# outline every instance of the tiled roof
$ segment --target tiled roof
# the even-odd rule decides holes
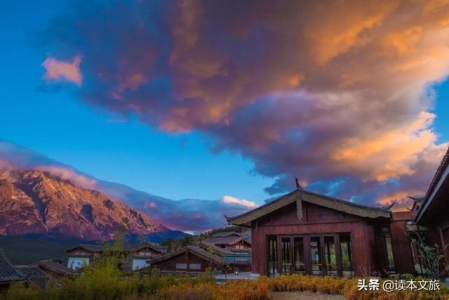
[[[249,244],[251,244],[252,243],[243,237],[239,236],[228,236],[226,237],[213,237],[205,239],[204,242],[205,242],[216,245],[233,245],[241,241],[243,241]]]
[[[81,244],[79,245],[66,250],[66,252],[72,251],[76,249],[81,248],[85,250],[86,251],[94,253],[95,252],[101,252],[103,251],[105,247],[104,245],[88,244]]]
[[[133,245],[129,245],[125,246],[125,250],[127,251],[131,251],[131,252],[143,249],[144,248],[148,247],[158,252],[163,253],[165,249],[163,248],[165,247],[158,245],[160,244],[149,243],[145,243],[143,244]]]
[[[195,246],[187,246],[187,247],[190,251],[203,258],[209,261],[221,264],[222,263],[224,263],[223,259],[221,258],[219,254],[215,254],[208,251],[197,245],[193,245]]]
[[[240,236],[240,234],[234,231],[226,231],[224,232],[217,232],[211,235],[211,237],[218,237],[216,238],[221,237],[236,236]]]
[[[204,241],[202,241],[198,246],[208,251],[212,251],[216,254],[224,257],[225,256],[233,256],[250,255],[251,251],[250,250],[238,249],[221,248],[213,244],[208,243]]]
[[[51,260],[43,260],[38,262],[38,265],[42,267],[46,268],[54,272],[64,275],[70,275],[74,273],[73,270],[59,263],[55,262]]]
[[[8,259],[5,255],[3,251],[0,248],[0,283],[3,282],[18,281],[25,280],[25,275],[15,268],[14,266]]]
[[[69,252],[74,250],[80,248],[88,252],[95,253],[100,253],[104,251],[105,250],[112,250],[113,246],[109,245],[87,244],[79,244],[79,245],[66,250],[66,252]],[[151,248],[156,251],[161,253],[165,252],[165,248],[164,247],[159,245],[160,244],[148,243],[143,243],[145,244],[131,245],[125,245],[124,247],[124,251],[136,251],[144,248],[147,247]]]
[[[49,277],[44,271],[40,270],[38,266],[34,265],[19,265],[21,266],[16,266],[16,267],[20,272],[26,276],[28,282],[40,290],[44,290],[46,286],[46,285],[50,279]]]
[[[438,185],[444,174],[446,169],[449,167],[449,146],[447,150],[447,151],[442,160],[430,184],[423,201],[417,214],[415,218],[415,222],[419,222],[422,217],[426,212],[427,207],[430,203],[432,201],[431,197],[434,192],[438,187]]]
[[[192,253],[208,261],[211,261],[217,263],[223,263],[223,259],[218,255],[209,252],[198,245],[194,245],[192,246],[188,246],[171,253],[149,260],[150,264],[152,264],[167,260],[182,254],[186,252],[188,250]]]
[[[426,194],[425,199],[426,200],[428,199],[433,191],[436,187],[443,174],[445,170],[449,165],[449,146],[447,150],[447,151],[440,164],[429,187]]]

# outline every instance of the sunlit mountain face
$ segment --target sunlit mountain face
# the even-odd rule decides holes
[[[256,207],[255,203],[227,196],[220,200],[205,200],[187,199],[176,201],[142,192],[121,184],[102,181],[26,148],[2,141],[0,145],[0,168],[1,190],[0,194],[4,216],[0,229],[0,234],[51,233],[89,239],[106,238],[111,237],[123,220],[127,220],[130,233],[143,234],[168,231],[168,229],[193,232],[199,232],[228,225],[224,215],[230,216],[239,214]]]

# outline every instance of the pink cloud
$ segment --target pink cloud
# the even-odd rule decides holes
[[[308,184],[307,189],[314,189],[363,202],[387,202],[394,198],[403,198],[407,191],[425,190],[448,144],[438,142],[438,135],[433,129],[435,99],[431,86],[448,78],[449,72],[449,24],[448,20],[449,4],[430,0],[423,3],[396,0],[382,3],[374,0],[362,1],[333,1],[325,6],[313,1],[210,1],[180,2],[156,5],[151,1],[142,1],[129,6],[119,3],[94,11],[84,11],[85,7],[74,12],[72,19],[60,19],[56,31],[49,31],[56,41],[63,40],[65,46],[60,52],[83,53],[83,69],[89,81],[80,91],[80,97],[88,103],[127,116],[134,113],[143,122],[167,132],[201,132],[210,139],[214,151],[227,150],[239,153],[254,162],[254,172],[277,179],[267,192],[278,193],[294,188],[294,176]]]
[[[56,59],[51,57],[46,59],[41,65],[47,70],[43,76],[43,78],[49,81],[62,80],[74,83],[81,87],[82,81],[82,75],[79,66],[81,62],[81,56],[77,55],[71,62],[60,61]]]

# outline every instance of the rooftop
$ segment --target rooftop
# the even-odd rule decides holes
[[[0,248],[0,283],[15,281],[21,281],[26,279],[26,276],[18,270],[17,269],[9,260],[4,253]]]

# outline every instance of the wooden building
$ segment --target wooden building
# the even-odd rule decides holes
[[[64,265],[51,260],[41,260],[41,261],[34,263],[30,265],[19,265],[15,267],[26,277],[27,282],[29,286],[33,286],[40,290],[44,290],[47,284],[60,282],[63,278],[75,275],[75,270],[68,268]]]
[[[81,244],[77,246],[66,250],[67,262],[67,267],[76,270],[80,269],[84,265],[88,265],[103,254],[104,249],[104,245]]]
[[[205,272],[207,268],[219,268],[224,264],[224,260],[220,257],[197,245],[188,246],[163,256],[148,261],[151,269],[157,268],[164,273],[181,273],[196,274]]]
[[[252,272],[263,275],[274,276],[280,274],[303,274],[345,276],[349,277],[377,274],[387,272],[395,268],[390,227],[390,220],[391,214],[389,208],[383,207],[370,207],[331,197],[311,192],[298,188],[298,189],[276,200],[243,214],[228,219],[229,224],[251,227],[252,245]]]
[[[148,266],[147,262],[148,260],[159,256],[165,253],[165,248],[158,245],[159,244],[146,243],[145,244],[133,245],[127,245],[120,252],[121,257],[120,266],[123,270],[128,272],[135,271]],[[91,263],[102,256],[107,252],[112,252],[112,246],[102,245],[81,244],[73,248],[66,250],[67,257],[66,260],[67,267],[73,269],[80,269],[83,265],[87,265]]]
[[[165,248],[155,244],[150,244],[145,244],[129,246],[125,248],[127,253],[127,259],[124,268],[125,271],[136,271],[149,266],[148,261],[152,259],[160,256],[165,253]]]
[[[223,236],[222,232],[221,234],[217,236],[218,235],[213,235],[210,237],[204,240],[204,242],[223,248],[239,250],[250,250],[251,248],[251,241],[242,236],[237,233],[233,232],[235,233],[228,233],[228,235]]]
[[[223,248],[204,242],[194,245],[185,247],[174,252],[151,260],[149,260],[150,267],[159,269],[162,273],[177,273],[198,274],[206,271],[207,268],[211,268],[224,273],[250,271],[251,265],[251,253],[247,250],[235,250]]]

